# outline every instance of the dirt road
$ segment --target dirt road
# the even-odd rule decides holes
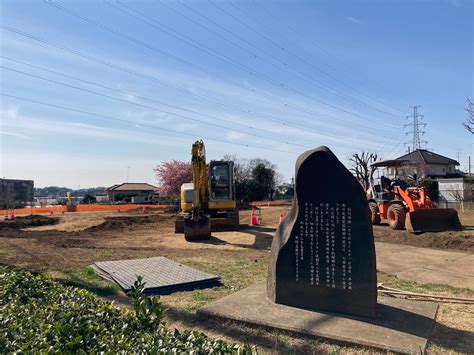
[[[198,243],[187,243],[182,236],[174,233],[174,214],[160,212],[147,214],[131,213],[105,213],[101,212],[87,213],[73,213],[41,218],[46,225],[29,227],[20,222],[19,227],[28,227],[21,229],[0,227],[0,238],[2,242],[0,249],[0,262],[32,267],[36,270],[47,270],[51,267],[58,268],[72,268],[84,266],[95,261],[157,255],[193,255],[195,249],[199,249],[202,254],[213,254],[233,252],[245,253],[250,256],[269,250],[275,229],[281,213],[287,213],[288,207],[262,207],[261,212],[262,226],[249,227],[250,211],[241,211],[241,230],[237,232],[215,232],[210,240]],[[474,230],[454,232],[430,233],[414,235],[404,231],[396,231],[382,225],[374,228],[375,241],[446,250],[457,250],[474,254]],[[474,213],[466,214],[460,216],[464,224],[474,222]]]

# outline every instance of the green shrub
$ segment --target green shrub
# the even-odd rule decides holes
[[[426,193],[430,198],[433,201],[437,203],[439,195],[438,182],[439,181],[427,178],[425,179],[421,179],[418,181],[418,185],[425,188],[426,192]]]
[[[141,293],[144,285],[141,279],[137,281],[131,293],[135,312],[117,309],[111,302],[101,300],[88,291],[69,286],[64,286],[43,275],[36,275],[0,265],[0,353],[40,352],[57,353],[125,353],[207,353],[256,353],[255,348],[226,343],[220,340],[213,340],[198,331],[169,331],[161,320],[163,311],[158,297],[146,297]]]

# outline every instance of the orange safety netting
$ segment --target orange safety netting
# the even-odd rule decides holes
[[[267,207],[273,206],[277,206],[290,205],[292,201],[293,200],[275,200],[273,201],[253,201],[249,203],[252,206],[269,206]]]
[[[77,205],[77,212],[86,212],[109,211],[125,211],[133,209],[141,208],[152,209],[163,209],[176,207],[176,205],[150,205],[136,204],[114,205],[96,205],[93,204],[89,205]],[[39,214],[60,214],[66,212],[66,206],[54,206],[50,207],[37,207],[17,209],[0,210],[0,215],[16,215]]]

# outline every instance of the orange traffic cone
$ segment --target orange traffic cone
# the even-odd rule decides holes
[[[255,209],[253,208],[252,207],[251,216],[251,225],[258,225],[258,221],[257,217],[255,213]]]
[[[281,223],[285,216],[284,213],[281,213],[279,219],[279,225]]]

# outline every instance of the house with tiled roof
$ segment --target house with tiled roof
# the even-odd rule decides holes
[[[109,201],[114,202],[124,201],[125,202],[136,202],[138,203],[150,201],[152,197],[158,195],[157,187],[147,183],[123,183],[114,185],[106,189],[106,193],[108,197]]]
[[[455,167],[460,165],[458,161],[424,149],[418,149],[392,160],[387,160],[378,162],[373,165],[386,167],[385,176],[391,179],[396,177],[400,178],[417,176],[419,178],[453,178],[461,176]]]

